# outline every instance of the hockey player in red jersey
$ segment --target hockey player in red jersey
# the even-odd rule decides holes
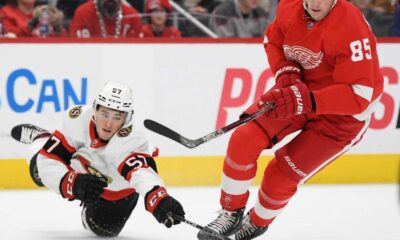
[[[141,29],[141,20],[140,15],[137,10],[130,6],[120,0],[90,0],[77,8],[71,23],[70,30],[70,36],[82,38],[99,37],[113,37],[117,38],[122,37],[138,37]]]
[[[169,227],[180,222],[172,218],[167,214],[171,212],[184,218],[185,213],[180,203],[169,195],[162,180],[157,173],[157,168],[153,157],[157,156],[157,148],[153,147],[139,127],[135,126],[132,118],[133,110],[133,101],[132,92],[128,85],[109,82],[100,91],[92,105],[78,106],[72,108],[66,113],[61,126],[51,134],[45,130],[29,124],[18,125],[13,128],[11,134],[13,138],[21,142],[29,144],[33,157],[30,162],[31,176],[38,185],[44,185],[68,200],[79,200],[83,203],[82,216],[82,222],[85,228],[97,235],[105,237],[117,236],[120,232],[137,204],[139,194],[144,198],[146,210],[153,214],[157,221]]]
[[[259,100],[247,109],[244,114],[252,113],[266,102],[275,102],[275,108],[259,118],[236,129],[230,139],[223,167],[222,184],[220,203],[222,208],[217,218],[206,226],[211,229],[226,236],[235,234],[235,240],[249,240],[263,234],[288,203],[297,190],[298,185],[305,182],[323,168],[360,141],[368,127],[372,113],[380,98],[383,88],[383,81],[380,73],[375,38],[363,15],[356,7],[344,0],[283,0],[279,3],[276,20],[266,29],[264,43],[270,67],[275,74],[276,83],[273,88],[261,96]],[[275,156],[265,170],[255,205],[243,216],[248,198],[251,181],[255,177],[258,157],[263,149],[272,147],[286,136],[298,130],[302,130],[295,138],[275,152]],[[214,239],[205,231],[199,231],[198,239]]]

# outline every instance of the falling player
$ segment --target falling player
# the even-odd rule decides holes
[[[79,200],[83,202],[82,219],[84,227],[99,236],[109,237],[118,235],[124,226],[137,203],[139,194],[144,197],[146,210],[153,214],[157,221],[169,227],[180,222],[169,217],[169,211],[182,217],[185,213],[180,203],[168,194],[162,180],[157,173],[156,163],[153,158],[157,155],[157,149],[153,148],[142,132],[135,127],[132,120],[133,108],[133,98],[131,89],[127,85],[109,82],[103,88],[96,97],[93,105],[77,106],[69,110],[64,118],[63,125],[51,134],[45,130],[29,124],[16,125],[12,130],[12,137],[21,142],[31,144],[31,149],[34,154],[30,163],[31,176],[38,185],[44,185],[68,200]]]
[[[265,102],[275,102],[276,107],[259,118],[240,127],[232,134],[224,161],[220,202],[222,208],[217,218],[206,226],[226,236],[235,234],[235,240],[249,240],[263,234],[288,203],[297,190],[298,184],[304,183],[323,168],[360,141],[368,127],[371,116],[383,90],[383,81],[380,73],[375,38],[362,14],[356,7],[344,0],[282,0],[279,4],[275,21],[267,28],[264,43],[271,70],[275,73],[276,84],[244,113],[248,114],[253,112]],[[243,217],[249,194],[248,189],[256,173],[257,160],[262,150],[271,148],[289,134],[298,130],[302,130],[294,139],[275,152],[275,156],[265,170],[255,205]],[[214,239],[205,231],[198,232],[198,239]]]

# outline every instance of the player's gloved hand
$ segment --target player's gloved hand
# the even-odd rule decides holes
[[[307,85],[303,83],[299,83],[285,88],[277,89],[270,91],[263,95],[261,97],[262,102],[275,102],[275,107],[267,112],[266,114],[269,118],[278,119],[286,119],[292,117],[296,115],[307,113],[315,111],[315,102],[312,94],[308,89]]]
[[[292,61],[284,61],[277,65],[278,69],[275,74],[275,78],[276,82],[274,86],[266,93],[263,95],[265,95],[275,90],[275,89],[279,89],[291,86],[291,85],[298,84],[302,83],[302,69],[300,65],[296,62]],[[254,103],[241,114],[239,118],[242,118],[247,116],[253,113],[258,110],[261,106],[257,103]]]
[[[104,179],[90,174],[81,174],[74,171],[69,171],[63,178],[61,181],[61,193],[63,197],[71,200],[78,199],[88,204],[95,202],[101,195],[104,191],[104,188],[108,186]]]
[[[168,229],[173,225],[179,224],[181,222],[177,219],[175,219],[168,215],[169,212],[179,216],[184,217],[185,213],[181,204],[177,200],[170,196],[169,196],[164,187],[155,186],[152,190],[147,193],[145,198],[146,210],[153,214],[158,222],[164,224]]]
[[[296,62],[292,61],[285,61],[280,63],[277,67],[278,69],[275,74],[276,83],[274,87],[273,86],[274,89],[278,88],[284,88],[295,84],[302,83],[302,69],[300,65]]]

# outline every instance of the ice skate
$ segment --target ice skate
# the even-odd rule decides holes
[[[30,144],[36,139],[42,137],[47,137],[51,135],[47,130],[41,128],[31,124],[21,124],[13,127],[11,131],[11,135],[14,139],[18,141],[26,144]]]
[[[250,219],[250,211],[249,211],[244,218],[242,222],[242,224],[238,232],[236,232],[235,236],[235,240],[248,240],[253,239],[261,235],[268,230],[268,225],[264,227],[259,227],[253,224]]]
[[[26,144],[30,144],[35,140],[39,138],[46,137],[48,137],[52,134],[46,130],[31,124],[21,124],[13,127],[11,131],[11,135],[14,139],[18,141]],[[37,154],[31,158],[31,159],[29,163],[29,169],[30,175],[35,184],[39,186],[40,187],[44,186],[39,176],[36,159],[37,158]]]
[[[206,226],[206,228],[211,230],[224,236],[229,236],[233,234],[237,231],[238,231],[241,225],[242,220],[244,211],[244,208],[234,211],[230,211],[223,209],[220,210],[217,218]],[[209,232],[205,230],[201,230],[198,234],[197,236],[199,240],[214,240],[219,239],[214,236]]]

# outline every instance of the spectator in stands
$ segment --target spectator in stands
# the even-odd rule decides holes
[[[203,14],[212,13],[212,12],[217,5],[222,1],[218,0],[184,0],[183,3],[184,7],[188,9],[190,13],[195,14]]]
[[[399,1],[396,6],[396,9],[394,15],[391,31],[391,36],[400,36],[400,0]]]
[[[172,6],[170,4],[168,0],[146,0],[145,11],[147,15],[148,13],[147,19],[148,17],[148,24],[142,26],[141,38],[142,37],[146,38],[151,37],[176,38],[180,38],[181,36],[179,30],[172,26],[171,27],[171,22],[168,18],[168,14],[170,14],[172,10]]]
[[[218,36],[223,37],[262,37],[265,29],[269,23],[267,19],[268,15],[259,5],[260,0],[228,0],[215,8],[210,19],[210,27]]]
[[[125,0],[125,2],[137,10],[138,12],[143,13],[144,13],[144,5],[146,1],[147,0]]]
[[[268,3],[268,11],[267,9],[268,15],[268,21],[271,22],[275,19],[277,7],[279,0],[266,0]]]
[[[208,27],[210,20],[211,14],[215,7],[219,5],[223,0],[174,0],[179,6],[193,16],[197,20],[205,26]],[[209,37],[205,32],[189,19],[185,17],[178,17],[177,19],[178,27],[183,37]]]
[[[0,9],[0,14],[3,23],[4,33],[9,37],[29,37],[34,36],[39,37],[66,36],[66,30],[62,27],[63,13],[53,6],[48,5],[48,1],[40,0],[7,0],[7,5]]]
[[[64,14],[65,15],[63,24],[65,28],[69,29],[69,27],[71,23],[75,11],[78,7],[79,6],[87,1],[88,0],[57,0],[56,7],[61,10]]]
[[[384,36],[389,36],[390,34],[390,30],[392,23],[393,19],[393,15],[388,13],[381,13],[371,8],[370,5],[371,0],[352,0],[353,4],[359,8],[361,10],[372,29],[374,33],[377,37]]]
[[[395,7],[391,0],[371,0],[370,7],[376,11],[382,13],[386,13],[393,14],[395,10]]]
[[[70,28],[70,35],[76,37],[84,38],[95,37],[138,37],[141,30],[141,20],[140,15],[136,9],[126,4],[121,2],[121,0],[91,0],[79,6],[75,12]]]

